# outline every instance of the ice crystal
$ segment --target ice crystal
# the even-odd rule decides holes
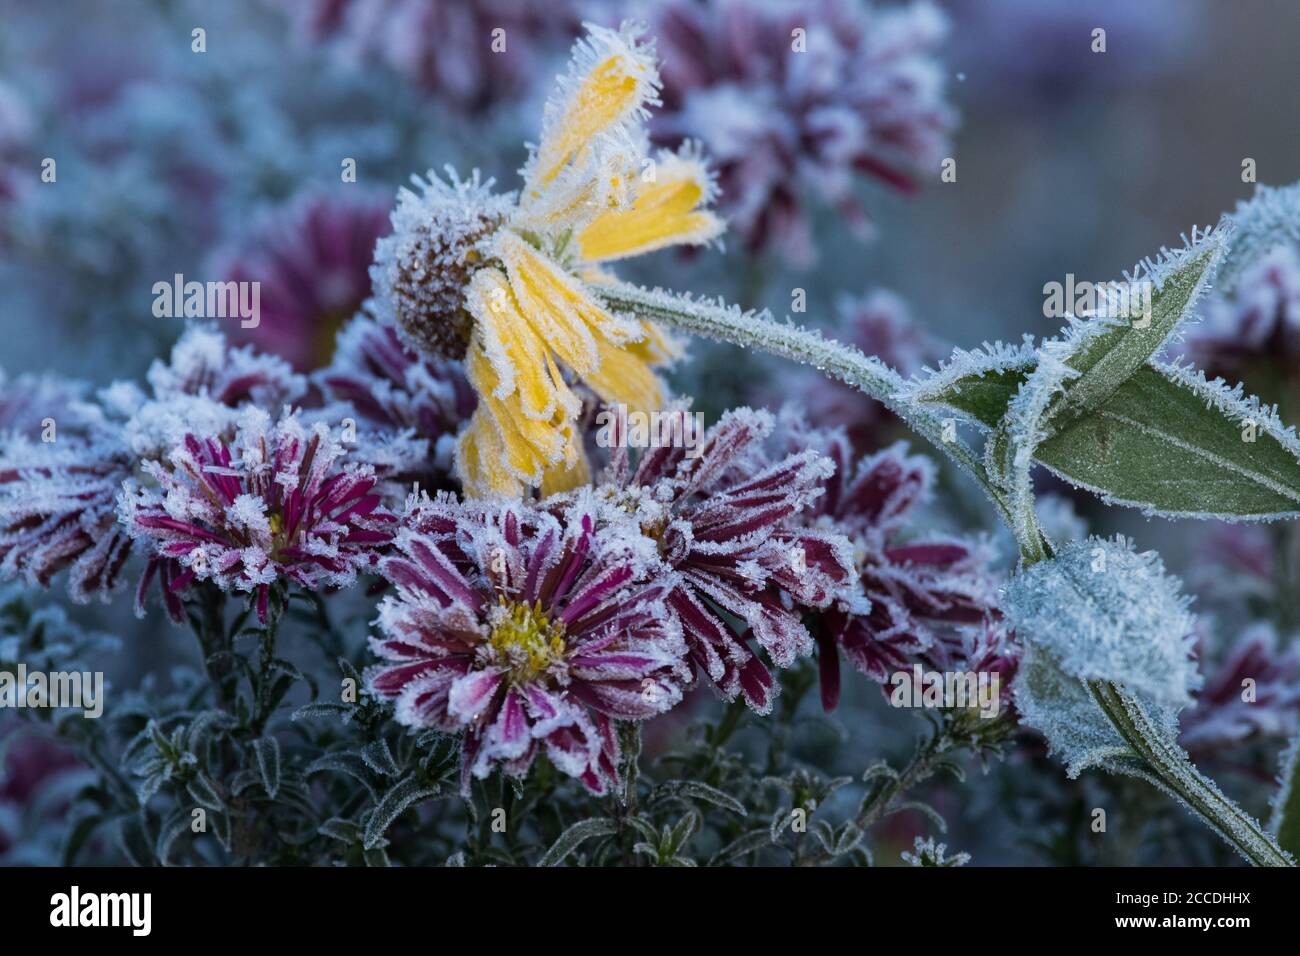
[[[1091,694],[1086,682],[1063,668],[1049,646],[1026,642],[1013,692],[1015,705],[1023,723],[1039,731],[1047,741],[1050,751],[1064,762],[1071,778],[1089,768],[1117,769],[1120,761],[1132,757],[1132,750],[1115,729]],[[1139,697],[1166,740],[1174,740],[1177,734],[1179,706],[1144,697]]]
[[[1239,202],[1233,214],[1228,217],[1235,225],[1234,242],[1220,271],[1220,284],[1225,293],[1234,290],[1246,271],[1263,257],[1281,245],[1289,244],[1294,249],[1300,242],[1300,182],[1285,187],[1257,186],[1253,197],[1247,201]]]
[[[618,782],[619,748],[612,720],[644,720],[679,703],[689,672],[681,629],[662,603],[676,580],[658,573],[636,527],[610,525],[598,519],[599,504],[583,495],[558,514],[514,502],[461,505],[448,498],[414,500],[396,541],[396,552],[381,563],[380,571],[397,589],[381,601],[372,649],[384,660],[366,673],[370,692],[395,701],[395,718],[404,725],[462,732],[462,788],[499,767],[512,776],[523,776],[538,754],[597,794],[606,792]]]
[[[440,357],[461,358],[468,346],[472,318],[464,305],[464,290],[476,265],[490,256],[486,241],[514,206],[513,194],[493,195],[494,180],[481,181],[477,171],[464,181],[448,166],[446,182],[431,170],[426,179],[411,178],[419,194],[405,187],[399,191],[397,205],[392,214],[393,234],[378,241],[371,275],[379,304],[391,312],[394,325],[412,347]]]
[[[947,852],[947,844],[935,842],[933,838],[915,837],[913,851],[902,851],[901,856],[902,861],[913,867],[958,867],[966,865],[970,860],[970,854],[963,852],[949,856]]]
[[[1176,708],[1190,701],[1189,691],[1200,683],[1192,657],[1194,621],[1178,580],[1167,573],[1155,552],[1136,552],[1130,540],[1093,537],[1063,545],[1055,556],[1026,568],[1011,578],[1004,607],[1009,625],[1023,644],[1045,650],[1065,674],[1077,679],[1106,681],[1124,686],[1131,692]]]

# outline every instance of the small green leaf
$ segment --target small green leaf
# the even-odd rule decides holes
[[[652,800],[657,801],[677,797],[707,802],[742,816],[746,815],[745,807],[738,801],[724,792],[701,782],[686,780],[670,780],[656,788]]]
[[[1064,363],[1078,374],[1065,384],[1063,393],[1053,402],[1044,419],[1044,424],[1068,422],[1104,403],[1116,390],[1153,357],[1172,333],[1188,317],[1226,249],[1223,229],[1199,235],[1194,229],[1192,242],[1187,250],[1171,254],[1159,263],[1146,263],[1146,268],[1133,271],[1133,283],[1121,284],[1133,289],[1145,281],[1155,287],[1151,293],[1150,316],[1099,318],[1091,320],[1064,344],[1070,348]]]
[[[409,808],[420,801],[437,795],[438,789],[425,787],[421,782],[411,776],[399,783],[386,793],[372,812],[366,824],[362,845],[368,850],[374,849],[380,845],[388,828]]]
[[[1280,847],[1300,860],[1300,735],[1296,736],[1283,755],[1279,789],[1273,801],[1273,812],[1270,827]]]
[[[584,842],[592,838],[611,835],[618,831],[617,822],[612,819],[599,817],[583,820],[574,824],[563,832],[536,864],[541,867],[551,867],[558,866]]]
[[[272,737],[262,737],[253,741],[254,750],[263,786],[268,796],[274,799],[277,795],[280,783],[281,755],[278,741]]]

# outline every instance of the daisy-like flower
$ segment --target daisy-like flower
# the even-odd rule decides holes
[[[835,465],[812,450],[771,459],[763,448],[776,423],[771,413],[743,408],[730,411],[704,435],[692,453],[671,444],[647,449],[632,470],[622,436],[614,433],[614,454],[599,492],[615,509],[629,514],[657,546],[662,562],[678,574],[678,583],[666,600],[668,612],[681,624],[694,664],[728,701],[742,695],[749,706],[760,713],[769,711],[777,690],[771,673],[747,643],[753,638],[780,668],[813,651],[814,640],[802,621],[803,613],[827,608],[836,600],[852,605],[855,580],[852,547],[843,534],[801,525],[796,518],[823,494]],[[681,434],[689,413],[680,408],[663,413],[667,432]]]
[[[309,431],[293,412],[273,422],[263,410],[251,406],[243,411],[234,440],[190,434],[163,460],[146,460],[141,467],[155,487],[128,482],[118,499],[121,521],[133,538],[146,541],[159,556],[176,562],[183,570],[170,586],[181,591],[192,580],[211,580],[224,590],[255,592],[258,617],[266,621],[270,586],[283,579],[312,590],[350,586],[360,571],[374,566],[395,528],[396,517],[382,506],[373,467],[344,461],[348,451],[322,422]]]
[[[658,75],[652,50],[631,25],[617,31],[591,25],[545,111],[541,137],[522,172],[525,185],[518,195],[495,196],[479,178],[417,181],[419,193],[403,189],[393,216],[394,234],[379,242],[372,274],[380,306],[410,344],[422,351],[465,360],[468,377],[480,397],[479,407],[458,441],[457,469],[468,494],[504,493],[517,496],[532,486],[551,492],[576,486],[587,479],[587,466],[575,425],[581,404],[565,373],[576,377],[605,401],[640,411],[659,408],[665,390],[651,367],[672,357],[674,346],[650,323],[610,312],[597,297],[602,264],[673,245],[706,243],[721,234],[722,222],[703,208],[714,194],[710,175],[693,148],[649,158],[641,126],[649,106],[657,103]]]
[[[434,480],[445,479],[451,472],[456,433],[473,412],[477,401],[458,361],[420,354],[405,344],[392,326],[379,322],[366,310],[355,316],[340,332],[332,363],[312,377],[328,398],[349,404],[365,420],[382,429],[409,429],[428,443],[436,473]]]
[[[877,9],[860,0],[666,0],[653,6],[651,28],[662,46],[664,107],[651,128],[656,140],[671,144],[687,138],[700,140],[718,166],[724,216],[752,253],[774,249],[798,265],[808,264],[816,254],[808,213],[809,199],[831,206],[863,236],[869,232],[866,216],[855,195],[858,175],[866,175],[901,191],[912,192],[922,171],[936,176],[956,117],[944,94],[944,71],[935,54],[949,27],[946,15],[928,1]]]
[[[926,652],[938,660],[951,651],[935,644],[953,629],[976,625],[984,626],[998,616],[995,579],[989,567],[991,554],[982,544],[936,533],[912,538],[907,533],[914,508],[928,495],[933,479],[933,466],[926,457],[909,455],[902,443],[853,463],[852,448],[843,432],[829,431],[810,435],[836,465],[836,478],[809,511],[810,520],[848,535],[854,544],[857,575],[871,609],[866,614],[839,604],[818,617],[816,625],[823,706],[828,712],[837,706],[840,694],[840,653],[865,676],[884,684],[892,673],[928,660]]]
[[[373,194],[355,195],[345,189],[345,196],[311,189],[269,216],[259,229],[239,246],[223,253],[215,271],[228,281],[260,283],[260,321],[256,328],[241,329],[236,334],[267,352],[284,357],[300,372],[327,364],[342,324],[354,315],[371,293],[369,270],[377,240],[389,232],[389,201]]]
[[[680,701],[689,674],[681,632],[662,604],[673,581],[659,573],[652,547],[633,524],[598,522],[596,504],[582,497],[560,515],[512,501],[476,506],[442,498],[414,503],[395,542],[395,553],[381,562],[380,573],[397,587],[381,601],[373,649],[385,661],[366,672],[371,693],[396,700],[396,719],[404,725],[462,732],[462,788],[500,766],[508,775],[523,776],[539,752],[594,793],[604,793],[617,783],[619,752],[612,720],[641,721],[667,710]]]

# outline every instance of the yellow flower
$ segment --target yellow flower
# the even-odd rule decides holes
[[[652,49],[631,25],[617,31],[589,24],[567,72],[546,106],[541,136],[522,172],[525,184],[518,196],[493,196],[489,180],[416,181],[424,195],[403,190],[394,217],[394,234],[380,243],[373,273],[377,290],[408,342],[427,351],[464,354],[469,379],[480,396],[480,405],[457,443],[457,469],[467,494],[521,494],[531,487],[550,494],[590,480],[577,421],[582,402],[569,385],[575,377],[604,401],[647,412],[663,406],[664,388],[653,369],[676,355],[675,344],[650,323],[610,312],[592,292],[607,277],[600,265],[674,245],[707,243],[722,233],[722,221],[706,208],[715,191],[705,163],[691,147],[650,158],[643,126],[649,106],[656,105],[659,80]]]

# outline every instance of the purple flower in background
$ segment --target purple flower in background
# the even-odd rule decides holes
[[[1204,322],[1190,329],[1181,353],[1212,377],[1221,376],[1231,384],[1244,381],[1265,400],[1281,404],[1284,418],[1295,409],[1295,392],[1300,386],[1300,254],[1292,245],[1280,244],[1246,268],[1235,283],[1230,299],[1213,299],[1207,307]]]
[[[904,300],[889,290],[877,289],[860,296],[842,298],[837,304],[838,323],[831,334],[867,354],[876,356],[905,376],[911,375],[942,356],[938,343],[916,325]],[[855,388],[812,371],[803,371],[784,394],[798,395],[798,403],[808,410],[816,425],[843,428],[858,451],[863,452],[880,446],[882,433],[895,421],[880,404]]]
[[[393,326],[380,322],[364,311],[352,319],[339,334],[331,365],[315,374],[314,380],[328,398],[351,405],[363,419],[383,429],[409,429],[428,442],[438,476],[444,479],[450,474],[456,435],[476,408],[476,397],[459,362],[417,353],[404,344]]]
[[[704,434],[695,436],[701,443],[688,454],[683,442],[648,448],[631,470],[623,439],[613,435],[615,451],[600,490],[615,507],[632,514],[644,533],[655,541],[663,563],[680,575],[665,604],[685,634],[692,662],[729,701],[742,694],[748,706],[761,713],[769,712],[776,690],[771,673],[748,644],[753,638],[780,668],[813,651],[813,639],[802,621],[803,613],[852,599],[853,581],[852,547],[842,535],[801,525],[796,517],[821,496],[834,468],[830,461],[810,450],[770,459],[764,447],[776,423],[771,413],[743,408],[728,412]],[[692,416],[681,408],[665,413],[669,433],[684,434]]]
[[[301,0],[290,5],[296,22],[309,42],[328,44],[341,59],[354,65],[375,60],[463,112],[477,112],[522,95],[541,73],[548,54],[563,51],[579,33],[583,12],[596,4],[571,0]]]
[[[141,468],[157,487],[129,484],[120,495],[120,518],[132,537],[148,542],[158,556],[178,563],[184,570],[169,585],[174,592],[184,589],[192,579],[211,580],[224,590],[256,592],[258,617],[266,621],[269,587],[282,579],[312,590],[350,586],[359,571],[372,567],[395,530],[395,516],[383,507],[373,466],[344,462],[347,451],[322,422],[309,431],[295,415],[286,415],[274,424],[265,412],[252,406],[243,412],[234,440],[190,434],[163,460],[146,460]]]
[[[245,246],[226,251],[215,271],[226,281],[260,282],[260,322],[257,327],[231,332],[269,352],[283,357],[301,372],[328,363],[340,327],[359,310],[371,291],[369,270],[377,240],[390,232],[391,199],[386,196],[310,190],[281,208],[260,227]]]
[[[9,732],[19,734],[14,740],[6,740],[4,735],[0,735],[0,855],[0,862],[20,843],[22,818],[42,791],[83,768],[70,749],[47,736],[35,733],[22,733],[15,729]],[[51,812],[60,813],[67,807],[65,802],[61,806],[46,808]]]
[[[901,443],[852,464],[852,450],[843,432],[826,432],[821,435],[824,453],[836,464],[837,479],[828,484],[826,494],[818,499],[809,517],[845,534],[853,541],[860,585],[872,607],[865,615],[837,605],[819,617],[817,630],[823,706],[830,711],[837,706],[840,694],[840,654],[858,670],[875,681],[886,682],[891,674],[946,651],[935,643],[952,630],[997,619],[996,590],[988,548],[977,542],[936,533],[911,538],[908,526],[918,505],[928,496],[935,475],[929,459],[909,454]]]
[[[947,17],[927,1],[881,10],[847,0],[803,0],[781,3],[764,0],[670,0],[653,8],[650,32],[657,37],[663,83],[663,107],[651,124],[654,137],[671,145],[686,139],[702,141],[718,172],[722,211],[751,254],[772,249],[797,264],[807,264],[816,254],[806,208],[810,196],[833,207],[864,235],[870,230],[856,194],[858,176],[869,176],[905,193],[915,189],[917,174],[938,175],[938,163],[946,153],[956,115],[944,97],[944,72],[934,56],[947,31]]]
[[[676,705],[689,675],[680,628],[662,604],[674,581],[658,573],[653,550],[634,525],[599,523],[595,502],[584,496],[558,515],[514,501],[468,506],[443,498],[416,503],[404,520],[394,555],[381,562],[380,571],[397,589],[382,600],[372,649],[386,661],[366,673],[371,692],[396,701],[396,720],[405,725],[463,732],[462,789],[500,765],[509,775],[522,776],[539,753],[596,794],[607,792],[618,780],[619,750],[611,720],[645,720]]]
[[[1256,623],[1232,643],[1226,656],[1208,678],[1195,703],[1182,715],[1180,741],[1185,748],[1195,753],[1236,746],[1255,738],[1290,739],[1300,727],[1300,650],[1295,647],[1280,651],[1273,628],[1265,623]]]

